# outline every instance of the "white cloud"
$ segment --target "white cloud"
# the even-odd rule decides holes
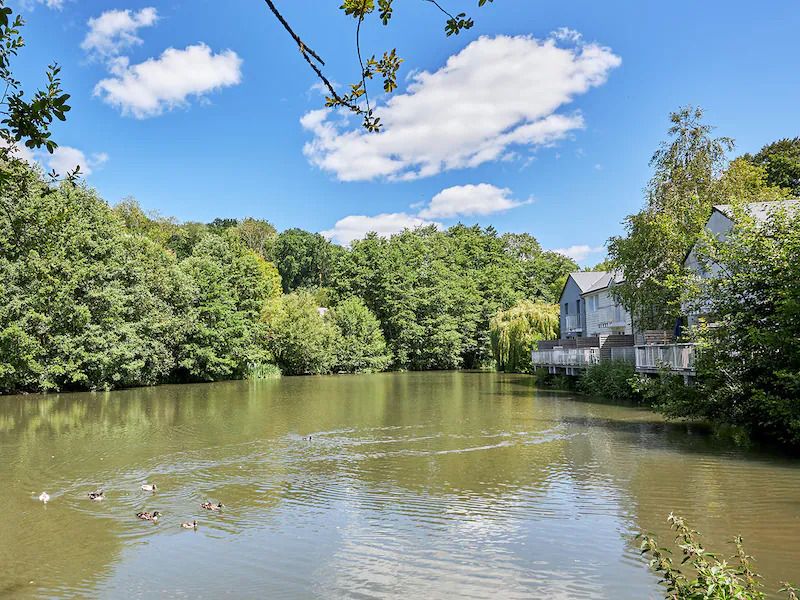
[[[444,189],[433,197],[428,205],[419,212],[419,216],[425,218],[446,218],[458,216],[485,215],[501,212],[517,207],[531,201],[521,202],[513,199],[511,190],[507,188],[499,188],[490,184],[482,183],[475,185],[471,184],[451,187]]]
[[[382,178],[398,180],[430,176],[447,170],[472,167],[509,156],[512,149],[532,149],[555,142],[585,125],[581,114],[560,114],[556,112],[579,95],[605,82],[610,71],[621,64],[621,59],[608,48],[596,44],[579,43],[562,48],[555,37],[539,40],[529,36],[480,38],[449,58],[445,66],[434,72],[419,72],[413,76],[406,92],[392,96],[378,111],[383,123],[382,132],[369,134],[357,125],[343,123],[339,113],[323,109],[308,112],[301,120],[302,126],[314,135],[304,148],[304,153],[312,163],[346,181]]]
[[[106,153],[96,153],[88,157],[80,150],[76,148],[67,146],[58,146],[52,154],[42,154],[41,161],[48,170],[54,170],[57,174],[62,175],[74,170],[76,166],[80,166],[80,173],[85,176],[89,175],[98,167],[105,163],[109,158]]]
[[[590,255],[597,254],[605,250],[603,246],[595,247],[588,245],[574,245],[567,248],[554,249],[553,251],[573,259],[577,262],[581,262],[588,258]]]
[[[104,12],[98,17],[90,18],[87,24],[89,29],[81,45],[84,50],[100,56],[107,57],[116,55],[123,49],[135,45],[141,44],[142,40],[137,35],[139,28],[153,26],[158,20],[157,10],[151,6],[136,12],[129,10],[109,10]]]
[[[44,5],[48,8],[58,10],[62,9],[66,0],[22,0],[21,3],[24,8],[28,9],[32,9],[38,4]]]
[[[362,239],[368,232],[376,232],[379,236],[387,237],[401,232],[405,229],[412,229],[428,225],[442,226],[438,223],[433,222],[405,213],[387,213],[374,216],[356,215],[350,215],[336,222],[332,229],[321,232],[324,236],[341,245],[349,245],[353,240]]]
[[[110,66],[113,77],[102,80],[95,86],[94,93],[107,103],[120,109],[124,115],[131,115],[140,119],[160,115],[166,110],[186,105],[190,96],[202,97],[213,91],[240,83],[242,59],[230,49],[216,55],[207,45],[201,43],[181,49],[168,48],[159,56],[131,66],[127,58],[121,56]]]

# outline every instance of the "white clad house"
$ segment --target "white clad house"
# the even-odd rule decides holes
[[[616,271],[606,272],[590,287],[582,295],[586,310],[586,335],[590,336],[609,335],[633,335],[633,327],[631,315],[614,297],[612,291],[613,287],[624,280],[620,272]]]

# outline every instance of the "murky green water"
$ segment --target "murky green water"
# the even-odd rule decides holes
[[[414,373],[348,377],[289,378],[273,381],[165,387],[109,393],[0,398],[0,597],[351,598],[657,598],[658,588],[629,539],[642,529],[664,533],[664,518],[670,510],[685,515],[720,548],[733,533],[741,532],[772,588],[780,578],[800,578],[800,469],[795,461],[748,453],[686,427],[665,425],[650,412],[574,400],[569,395],[534,390],[528,377],[470,373]],[[161,510],[163,518],[156,525],[135,519],[140,510]],[[211,514],[198,506],[207,499],[225,503],[225,511]],[[104,502],[90,502],[85,495],[99,486],[107,490]],[[197,518],[199,530],[181,530],[179,522]],[[145,480],[158,483],[156,495],[139,490]],[[46,507],[34,498],[45,489],[52,497]]]

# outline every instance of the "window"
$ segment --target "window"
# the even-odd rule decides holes
[[[566,303],[564,305],[564,313],[565,315],[569,315],[569,305],[570,304]]]

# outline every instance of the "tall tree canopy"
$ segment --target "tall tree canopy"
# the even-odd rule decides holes
[[[764,168],[766,176],[766,182],[770,185],[789,189],[794,197],[800,197],[800,137],[785,138],[766,145],[755,155],[746,154],[742,157],[749,162]]]
[[[698,108],[687,107],[671,114],[670,139],[659,147],[650,162],[655,171],[646,191],[645,208],[625,220],[626,235],[610,238],[609,255],[611,266],[624,270],[625,282],[615,287],[614,293],[631,312],[639,328],[671,328],[676,317],[680,316],[684,257],[701,233],[714,205],[734,201],[774,200],[789,195],[788,190],[770,185],[765,169],[742,161],[727,163],[726,154],[734,147],[731,138],[712,136],[713,128],[703,121],[703,111]]]

